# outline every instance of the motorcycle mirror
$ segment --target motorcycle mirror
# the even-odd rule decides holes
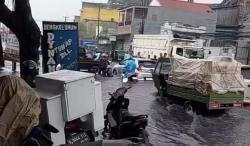
[[[45,124],[43,127],[43,129],[47,131],[47,132],[58,133],[59,133],[59,130],[53,126],[49,124]]]

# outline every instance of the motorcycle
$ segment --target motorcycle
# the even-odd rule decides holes
[[[152,146],[149,142],[148,134],[146,130],[146,127],[148,123],[148,116],[146,115],[135,115],[130,113],[128,109],[129,103],[129,99],[124,97],[127,91],[130,87],[122,87],[118,89],[113,93],[109,93],[110,97],[111,95],[110,101],[106,109],[105,121],[105,125],[103,135],[105,137],[108,139],[127,139],[133,142],[134,143],[143,144],[147,146]]]
[[[112,69],[111,65],[108,65],[107,68],[106,68],[102,71],[102,75],[105,77],[112,77],[113,76]]]

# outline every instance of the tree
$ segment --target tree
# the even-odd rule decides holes
[[[34,87],[34,80],[39,71],[38,69],[39,53],[38,49],[40,45],[40,43],[41,33],[39,28],[32,16],[31,8],[30,7],[29,0],[13,0],[14,4],[14,9],[12,12],[5,4],[5,0],[0,0],[0,22],[1,22],[7,26],[17,37],[19,41],[20,51],[20,62],[21,76],[30,86]]]

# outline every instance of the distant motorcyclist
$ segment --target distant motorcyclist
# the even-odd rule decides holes
[[[110,64],[108,60],[108,55],[106,54],[102,54],[101,59],[99,61],[99,72],[100,76],[102,73],[104,75],[106,71],[109,64]]]

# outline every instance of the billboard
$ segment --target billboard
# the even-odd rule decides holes
[[[17,38],[13,33],[10,32],[6,33],[4,34],[6,35],[2,36],[4,41],[3,42],[3,50],[4,60],[15,61],[13,62],[18,62],[20,61],[19,50],[19,43]]]
[[[43,22],[43,35],[42,44],[43,66],[43,72],[46,73],[56,71],[56,67],[59,63],[61,65],[61,69],[75,70],[79,70],[78,63],[79,63],[79,59],[78,32],[78,23],[72,22]]]

